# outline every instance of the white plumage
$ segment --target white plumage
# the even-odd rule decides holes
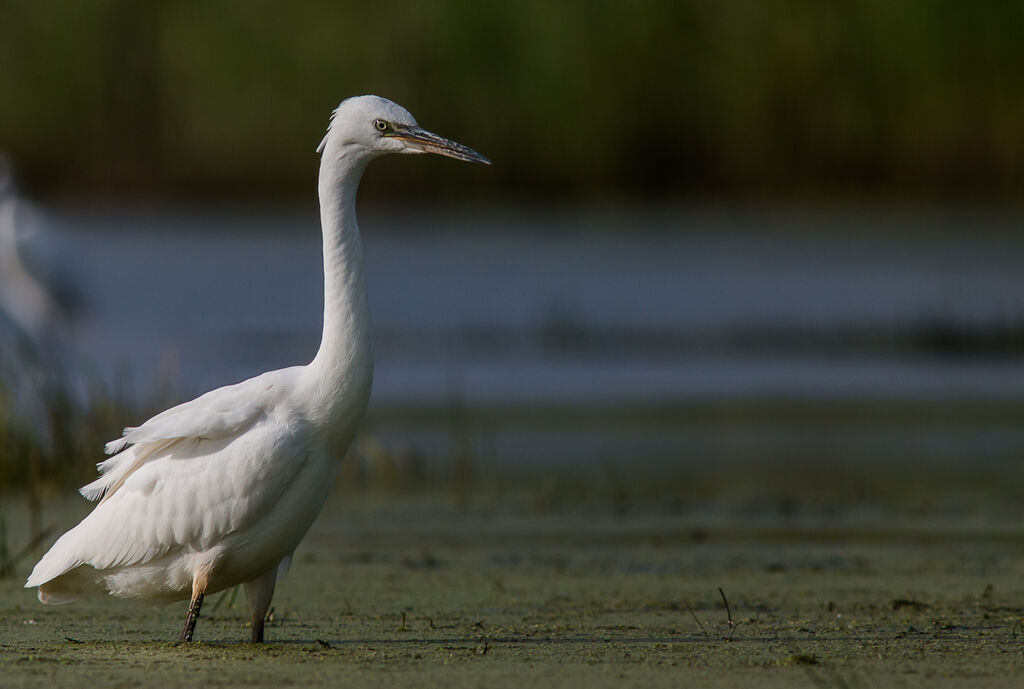
[[[274,371],[211,392],[157,415],[105,447],[114,456],[98,465],[101,477],[81,489],[83,496],[100,503],[88,517],[61,537],[35,567],[25,586],[38,588],[43,603],[65,603],[95,592],[167,602],[192,597],[182,639],[190,640],[204,595],[242,583],[247,584],[254,642],[263,640],[263,623],[278,575],[322,508],[367,403],[372,383],[372,358],[360,236],[354,210],[356,189],[368,162],[382,154],[431,152],[473,162],[490,162],[472,150],[419,128],[407,110],[375,95],[347,99],[334,111],[328,133],[318,148],[322,155],[319,188],[324,247],[325,295],[323,340],[311,364]]]

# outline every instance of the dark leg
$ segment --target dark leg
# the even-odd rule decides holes
[[[201,591],[198,595],[194,595],[190,603],[185,623],[181,637],[181,642],[191,642],[199,615],[200,610],[204,595]]]
[[[265,618],[261,618],[257,620],[253,620],[251,624],[251,643],[264,643],[264,634]]]
[[[274,591],[278,567],[277,564],[255,579],[246,583],[251,623],[251,642],[256,643],[263,643],[266,617]]]
[[[198,570],[193,574],[192,592],[192,596],[181,638],[181,642],[191,642],[199,615],[205,592],[208,582],[208,573],[204,570]]]

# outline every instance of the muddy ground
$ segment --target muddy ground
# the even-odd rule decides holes
[[[292,570],[278,586],[265,646],[250,645],[243,592],[208,596],[193,645],[177,645],[185,604],[153,607],[101,598],[62,607],[44,607],[21,584],[32,562],[20,561],[16,577],[0,581],[0,687],[242,686],[637,687],[874,687],[879,686],[1020,687],[1024,673],[1024,532],[1021,473],[1004,467],[958,473],[879,467],[857,473],[827,468],[733,468],[704,475],[586,480],[563,476],[486,480],[421,488],[341,487],[297,553]],[[47,503],[43,522],[69,526],[89,505],[64,495]],[[24,529],[21,498],[11,495],[1,503],[12,551]]]

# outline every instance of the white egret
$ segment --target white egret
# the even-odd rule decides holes
[[[32,203],[19,194],[12,160],[0,151],[0,390],[7,422],[12,428],[32,439],[45,457],[51,454],[54,441],[52,414],[55,402],[64,403],[64,393],[73,393],[68,401],[77,404],[74,387],[69,384],[73,363],[68,346],[73,327],[83,310],[84,301],[78,288],[68,276],[66,252],[62,250],[60,236]]]
[[[69,328],[81,313],[83,304],[79,289],[67,277],[67,260],[60,248],[60,236],[36,206],[19,193],[13,164],[7,155],[0,151],[0,315],[5,331],[13,331],[14,336],[26,338],[35,348],[45,349],[67,336]]]
[[[278,575],[322,508],[369,399],[373,368],[361,241],[355,213],[356,189],[369,162],[386,153],[435,153],[466,161],[490,163],[485,157],[466,147],[422,129],[405,109],[376,95],[345,99],[336,110],[318,152],[322,153],[318,185],[324,248],[325,298],[321,348],[310,364],[272,371],[234,385],[219,388],[148,419],[105,447],[112,457],[98,465],[102,477],[80,489],[85,497],[100,503],[82,522],[62,536],[35,567],[25,587],[38,587],[42,603],[66,603],[93,592],[160,601],[191,599],[181,640],[191,641],[204,595],[244,583],[248,593],[252,641],[263,641],[264,622]]]

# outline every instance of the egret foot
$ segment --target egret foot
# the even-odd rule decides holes
[[[282,565],[277,564],[266,571],[258,577],[246,583],[251,625],[251,642],[256,643],[263,643],[265,623],[267,615],[274,592],[278,570]]]
[[[191,600],[181,638],[181,642],[191,642],[197,622],[204,594],[200,592],[197,596],[193,596]]]
[[[191,642],[198,619],[208,581],[207,576],[198,572],[193,577],[193,592],[181,637],[181,642]]]
[[[264,643],[264,632],[265,620],[263,617],[258,620],[253,620],[251,624],[251,643]]]

